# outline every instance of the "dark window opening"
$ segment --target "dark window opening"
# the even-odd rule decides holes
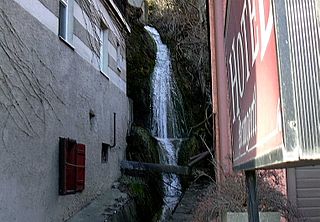
[[[108,154],[110,146],[109,144],[102,143],[101,158],[101,163],[107,163],[108,161]]]

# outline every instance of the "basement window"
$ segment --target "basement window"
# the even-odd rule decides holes
[[[73,40],[73,8],[74,0],[59,0],[59,29],[58,31],[59,37],[68,43],[71,44]]]
[[[85,186],[85,144],[79,144],[74,140],[67,138],[59,138],[59,194],[62,195],[72,194],[83,191]]]
[[[103,143],[102,143],[101,158],[101,163],[107,163],[108,161],[108,154],[110,146],[109,144]]]

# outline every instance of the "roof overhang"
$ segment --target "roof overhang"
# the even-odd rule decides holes
[[[107,4],[110,5],[111,8],[114,12],[120,23],[125,27],[126,31],[130,33],[131,31],[130,27],[125,19],[123,15],[120,11],[119,9],[114,2],[114,0],[106,0]]]

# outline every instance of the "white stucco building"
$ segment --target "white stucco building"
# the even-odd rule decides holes
[[[125,138],[128,130],[129,114],[129,104],[126,92],[126,69],[125,36],[130,30],[121,7],[112,0],[96,0],[92,1],[74,0],[2,0],[0,4],[0,119],[0,221],[32,221],[36,222],[53,221],[62,221],[67,219],[97,196],[107,190],[120,175],[120,161],[124,158],[126,145]],[[73,143],[83,144],[81,150],[81,161],[77,162],[79,150],[75,147],[71,147]],[[73,141],[70,147],[61,147],[63,138]],[[61,188],[64,184],[69,194],[61,195]],[[61,160],[62,149],[66,149],[65,160]]]

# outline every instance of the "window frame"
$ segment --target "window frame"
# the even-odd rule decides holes
[[[107,26],[103,23],[101,23],[100,30],[100,62],[99,67],[100,65],[100,70],[103,74],[107,75],[108,71],[109,63],[109,48],[108,50],[109,44],[108,38],[109,36],[109,30]]]
[[[121,44],[120,46],[119,42],[117,42],[117,46],[116,50],[117,56],[117,69],[120,73],[122,69],[123,68],[121,68],[123,56],[122,58],[121,53]]]
[[[64,41],[72,46],[73,38],[73,34],[74,14],[74,0],[59,0],[59,21],[58,34],[60,39],[64,40]],[[62,8],[64,11],[63,15],[62,13]]]

